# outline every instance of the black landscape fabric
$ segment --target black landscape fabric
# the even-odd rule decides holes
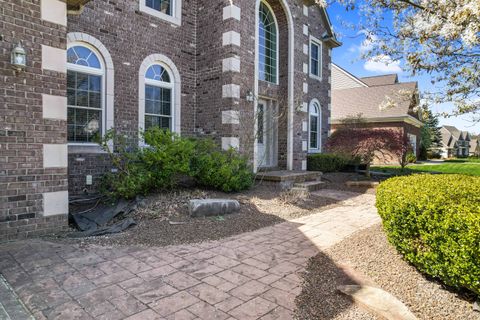
[[[119,200],[116,204],[110,205],[101,203],[94,207],[93,209],[78,213],[72,213],[71,217],[80,231],[71,233],[70,237],[78,238],[82,237],[97,236],[122,232],[124,230],[136,224],[133,218],[128,217],[112,225],[107,224],[120,214],[126,216],[136,210],[137,206],[137,202],[135,201]]]

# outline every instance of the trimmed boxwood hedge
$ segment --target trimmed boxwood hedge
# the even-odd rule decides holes
[[[320,171],[324,173],[330,172],[334,172],[346,170],[348,167],[352,167],[359,164],[359,161],[341,155],[325,153],[320,153],[316,154],[312,154],[308,155],[307,160],[307,171]]]
[[[381,183],[377,191],[377,200],[376,204],[389,240],[405,258],[423,272],[442,281],[449,286],[457,288],[465,288],[480,296],[480,177],[475,177],[460,175],[432,175],[423,174],[403,177],[396,177]]]

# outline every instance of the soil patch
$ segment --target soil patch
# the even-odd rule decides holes
[[[346,264],[350,266],[357,272],[364,275],[379,287],[395,296],[409,307],[412,312],[420,319],[480,319],[480,314],[472,310],[473,297],[460,293],[451,291],[440,283],[427,278],[417,271],[413,266],[406,262],[388,242],[380,224],[357,233],[322,253],[310,259],[304,277],[304,286],[302,292],[296,299],[297,307],[296,315],[300,319],[378,319],[354,305],[350,299],[336,290],[337,285],[348,284],[353,282],[336,264]]]

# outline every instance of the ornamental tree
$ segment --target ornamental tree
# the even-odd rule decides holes
[[[412,149],[406,136],[401,132],[390,129],[376,128],[372,128],[350,125],[344,125],[332,133],[327,142],[327,148],[329,152],[340,154],[352,158],[357,158],[366,165],[366,176],[370,178],[370,167],[374,159],[397,158],[402,168],[407,165],[407,153]]]
[[[413,75],[422,74],[430,75],[435,88],[423,96],[434,103],[454,102],[455,109],[444,116],[459,115],[469,113],[475,122],[480,120],[480,0],[457,0],[453,1],[439,0],[364,0],[360,2],[353,0],[336,0],[335,2],[345,5],[348,10],[359,10],[361,19],[354,27],[366,34],[366,45],[363,54],[363,58],[386,63],[404,60],[406,64],[405,69]],[[314,0],[323,7],[329,5],[334,0]]]

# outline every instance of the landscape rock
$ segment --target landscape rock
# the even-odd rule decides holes
[[[344,285],[338,287],[338,290],[347,295],[351,296],[355,302],[368,311],[381,318],[389,320],[415,320],[417,319],[405,305],[395,297],[382,289],[370,286],[354,285]]]
[[[197,199],[193,200],[190,200],[189,207],[190,216],[194,217],[211,216],[217,216],[235,213],[240,210],[240,204],[237,200],[221,199]]]
[[[477,312],[480,312],[480,300],[478,300],[474,302],[473,306],[473,310]]]

